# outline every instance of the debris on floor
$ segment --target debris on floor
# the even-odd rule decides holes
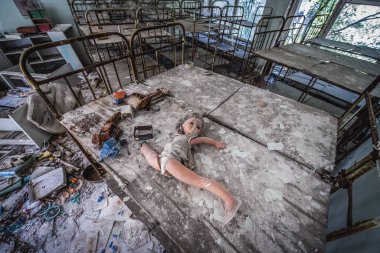
[[[164,252],[164,248],[158,240],[150,235],[148,228],[140,221],[133,218],[133,214],[120,198],[113,194],[104,181],[91,177],[91,166],[71,139],[66,136],[60,136],[54,140],[47,146],[36,152],[27,153],[22,149],[0,158],[0,252],[127,252]]]
[[[269,150],[283,150],[284,146],[285,145],[281,142],[275,143],[268,143],[270,142],[267,143],[268,149]]]

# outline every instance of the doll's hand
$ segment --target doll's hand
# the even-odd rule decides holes
[[[222,142],[216,142],[214,146],[216,146],[214,147],[218,149],[222,149],[226,148],[226,144]]]

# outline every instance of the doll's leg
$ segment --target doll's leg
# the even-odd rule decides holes
[[[232,219],[240,205],[240,201],[233,197],[229,191],[224,188],[221,184],[214,180],[203,177],[197,174],[182,164],[178,160],[170,159],[167,163],[166,168],[172,176],[185,183],[199,188],[205,189],[213,193],[219,197],[224,201],[226,214],[225,223],[226,223]]]
[[[159,162],[158,153],[151,148],[147,143],[143,143],[141,147],[141,151],[147,161],[151,167],[158,171],[161,171]],[[164,175],[170,177],[171,177],[170,173],[166,171],[165,171]]]
[[[148,144],[144,143],[143,143],[141,147],[141,151],[145,158],[149,164],[151,166],[156,170],[160,171],[160,166],[158,160],[158,153],[151,148]]]

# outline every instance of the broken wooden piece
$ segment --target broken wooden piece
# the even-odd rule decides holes
[[[66,174],[64,169],[62,168],[58,168],[56,169],[31,180],[29,186],[30,187],[30,191],[29,191],[32,196],[28,196],[30,200],[37,200],[47,196],[53,192],[65,186],[66,186]]]
[[[171,92],[170,90],[163,88],[158,88],[157,91],[147,95],[145,95],[138,93],[134,93],[129,96],[128,97],[126,102],[129,105],[134,109],[137,110],[150,108],[149,107],[151,101],[170,94]]]
[[[116,139],[117,139],[121,136],[122,132],[120,128],[116,125],[120,119],[121,118],[121,114],[120,112],[116,112],[109,120],[107,120],[98,133],[94,133],[92,137],[92,143],[97,145],[98,147],[102,146],[104,142],[112,137]]]

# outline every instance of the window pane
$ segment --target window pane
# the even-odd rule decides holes
[[[244,14],[243,19],[254,23],[257,24],[262,17],[265,16],[271,15],[271,10],[268,8],[264,8],[265,4],[266,4],[266,0],[239,0],[238,5],[243,7],[244,9]],[[248,39],[246,40],[252,39],[253,33],[254,35],[254,30],[251,28],[245,27],[241,27],[241,34],[240,36],[244,39]]]
[[[374,48],[380,49],[380,6],[363,5],[353,4],[345,4],[342,10],[327,36],[328,39],[349,43],[355,45],[362,45]]]

